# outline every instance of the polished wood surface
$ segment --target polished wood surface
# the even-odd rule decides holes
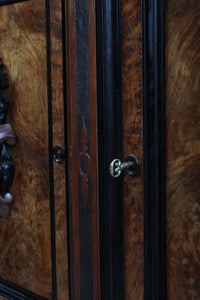
[[[200,88],[199,80],[200,74],[200,2],[195,0],[180,0],[176,1],[168,0],[166,2],[166,169],[167,205],[167,300],[196,300],[200,299],[200,230],[200,204],[199,200],[200,194]]]
[[[66,16],[67,26],[67,34],[69,43],[67,49],[67,77],[68,97],[67,101],[68,109],[68,163],[69,197],[70,231],[70,236],[71,290],[72,298],[77,299],[99,299],[100,295],[99,270],[99,240],[98,199],[98,168],[97,163],[98,159],[97,146],[97,118],[96,73],[96,53],[95,0],[83,1],[78,0],[74,1],[67,1],[67,9],[68,15]]]
[[[90,145],[91,167],[91,197],[92,201],[91,205],[92,223],[92,263],[93,285],[93,299],[96,300],[100,299],[100,273],[99,240],[99,201],[98,192],[99,188],[98,183],[98,150],[97,111],[97,82],[96,55],[96,39],[95,4],[95,0],[88,0],[88,28],[89,68],[89,98],[90,120],[90,129],[91,127],[90,138],[91,143]]]
[[[126,174],[124,177],[124,196],[125,214],[124,218],[125,222],[125,296],[127,300],[137,299],[138,300],[143,299],[143,195],[142,172],[142,50],[141,11],[141,1],[135,0],[122,0],[121,4],[122,8],[122,77],[123,83],[122,87],[123,107],[123,136],[124,158],[129,154],[133,154],[137,156],[139,160],[141,168],[139,176],[132,178]]]
[[[48,125],[46,49],[46,33],[45,0],[34,0],[34,6],[32,1],[0,7],[0,54],[5,64],[10,83],[10,87],[7,95],[10,102],[10,107],[8,117],[8,122],[12,123],[18,138],[16,146],[11,149],[16,170],[13,184],[10,190],[14,197],[14,202],[9,220],[0,219],[0,277],[51,300],[51,246],[50,223],[49,180]]]
[[[52,122],[53,144],[53,148],[57,145],[61,146],[64,150],[65,146],[65,135],[64,112],[64,99],[63,76],[63,59],[62,30],[62,0],[50,0],[50,31],[51,53],[51,77],[52,99]],[[56,263],[57,296],[57,300],[65,300],[69,299],[69,293],[68,262],[67,227],[67,209],[65,167],[65,161],[61,164],[59,164],[54,161],[54,194],[55,216],[55,229]]]
[[[78,214],[76,210],[79,206],[78,199],[78,178],[75,176],[78,171],[78,163],[77,156],[78,158],[77,141],[77,126],[76,103],[77,96],[75,83],[76,81],[76,64],[75,41],[75,26],[74,5],[74,1],[68,1],[68,16],[66,16],[66,20],[68,20],[68,25],[71,29],[67,32],[69,40],[69,61],[67,77],[68,81],[68,85],[67,86],[70,93],[68,101],[68,111],[72,112],[68,118],[68,141],[69,145],[68,156],[68,160],[70,163],[68,168],[69,176],[69,199],[73,199],[69,202],[70,224],[71,239],[70,243],[71,263],[73,264],[71,268],[71,281],[72,287],[71,287],[73,298],[79,300],[80,298],[80,251],[79,228],[79,218]],[[73,262],[73,253],[75,253],[75,259]]]

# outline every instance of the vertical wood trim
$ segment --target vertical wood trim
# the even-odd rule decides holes
[[[90,116],[90,141],[91,171],[91,198],[92,228],[92,255],[93,277],[93,299],[100,299],[100,279],[99,250],[99,228],[98,199],[99,201],[98,192],[98,160],[97,137],[97,94],[96,71],[96,34],[95,11],[95,0],[88,0],[88,31],[89,53],[89,94]]]
[[[51,50],[50,27],[50,2],[47,0],[45,0],[46,6],[46,29],[47,45],[46,43],[47,51],[47,72],[48,106],[48,123],[49,145],[49,169],[50,199],[51,221],[51,244],[52,266],[52,300],[56,299],[57,288],[56,275],[56,261],[55,257],[56,257],[55,234],[55,216],[54,193],[54,183],[53,164],[52,151],[53,147],[52,128],[52,101],[51,68]]]
[[[165,28],[164,15],[165,1],[149,0],[142,0],[143,27],[143,165],[144,187],[144,300],[166,300],[166,228],[165,221],[166,217],[165,182],[165,88],[164,67],[165,43],[164,34]]]
[[[51,55],[51,75],[52,97],[52,133],[53,147],[59,144],[63,149],[65,144],[64,125],[64,94],[63,79],[64,75],[63,66],[63,47],[62,8],[62,0],[50,0],[50,33]],[[66,189],[65,166],[66,162],[65,159],[61,165],[53,161],[54,185],[54,196],[55,218],[55,243],[56,249],[55,253],[56,267],[56,271],[57,293],[56,297],[60,300],[65,300],[69,299],[68,278],[68,256],[67,233],[66,197]]]
[[[80,253],[79,230],[79,217],[78,210],[79,212],[78,185],[78,176],[77,172],[78,168],[78,162],[77,127],[77,110],[76,79],[76,56],[75,33],[75,16],[74,1],[72,0],[67,1],[68,7],[68,17],[69,53],[69,72],[68,76],[69,84],[69,102],[68,111],[71,115],[69,116],[70,126],[70,133],[67,135],[70,136],[70,153],[71,167],[69,171],[71,174],[70,195],[71,197],[70,201],[71,210],[71,226],[72,238],[73,238],[71,247],[72,263],[71,269],[73,273],[71,281],[73,285],[71,290],[72,294],[72,299],[80,300]]]
[[[122,101],[121,58],[121,12],[120,1],[106,0],[96,0],[96,22],[97,44],[97,77],[98,121],[99,173],[99,206],[100,240],[100,264],[101,298],[105,300],[120,299],[125,299],[124,290],[124,218],[123,195],[123,177],[116,178],[112,178],[109,172],[109,168],[111,161],[115,158],[123,159],[122,122]]]
[[[98,159],[97,136],[97,106],[96,83],[96,42],[95,19],[95,0],[88,0],[82,1],[78,0],[74,1],[69,0],[66,7],[67,15],[67,27],[68,43],[67,47],[68,75],[68,120],[69,128],[68,133],[69,165],[69,202],[70,226],[71,278],[71,291],[72,299],[99,299],[99,244],[98,211]]]

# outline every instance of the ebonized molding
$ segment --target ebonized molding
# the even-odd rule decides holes
[[[165,46],[164,31],[165,33],[164,13],[165,1],[147,0],[142,0],[143,30],[143,163],[144,185],[144,300],[166,300],[166,232],[165,217],[166,219],[165,198],[165,91],[164,64]]]
[[[122,85],[121,74],[121,16],[120,1],[106,0],[96,2],[96,15],[97,57],[97,83],[98,105],[98,132],[99,138],[98,142],[99,146],[99,191],[100,235],[100,271],[101,299],[108,300],[117,299],[124,299],[124,226],[123,195],[123,178],[113,179],[109,173],[109,166],[111,161],[115,158],[123,159],[122,126],[122,93],[121,89]]]
[[[66,79],[68,92],[67,99],[67,116],[68,122],[67,126],[68,152],[68,181],[69,197],[70,242],[71,298],[84,300],[95,299],[99,299],[99,246],[98,201],[98,176],[97,172],[98,168],[97,159],[97,122],[96,118],[97,112],[96,87],[96,59],[95,12],[95,0],[75,0],[77,1],[68,0],[66,10],[66,25],[68,42],[66,47],[67,75]]]
[[[30,292],[15,285],[7,281],[0,278],[0,295],[4,297],[9,300],[44,300],[46,299]]]
[[[17,3],[28,1],[29,0],[0,0],[0,6],[12,4]]]

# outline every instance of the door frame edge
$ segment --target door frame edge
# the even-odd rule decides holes
[[[122,136],[123,132],[122,125],[122,95],[121,44],[121,9],[120,0],[96,0],[96,28],[97,62],[97,92],[98,114],[98,134],[99,138],[98,142],[99,168],[99,205],[100,251],[100,285],[101,299],[106,300],[121,300],[125,299],[124,256],[124,217],[123,194],[123,178],[112,178],[109,171],[110,162],[115,158],[123,159],[123,153]]]
[[[142,32],[143,54],[143,171],[144,209],[144,300],[166,300],[166,203],[165,170],[165,1],[149,0],[142,0]]]

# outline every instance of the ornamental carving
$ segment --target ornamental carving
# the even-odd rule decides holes
[[[88,142],[86,128],[84,119],[82,119],[81,141],[82,147],[81,149],[82,151],[79,156],[79,173],[82,179],[82,191],[84,206],[84,208],[86,208],[88,196],[88,179],[90,172],[90,157],[88,153],[87,154],[88,149],[87,144],[88,146]]]
[[[14,175],[14,165],[12,157],[10,152],[9,147],[16,143],[16,136],[12,128],[11,124],[6,123],[9,106],[9,102],[7,97],[5,96],[4,92],[9,86],[8,76],[4,70],[4,65],[0,58],[0,216],[6,218],[7,218],[10,212],[11,205],[13,201],[13,196],[9,193],[9,189],[12,183]]]

